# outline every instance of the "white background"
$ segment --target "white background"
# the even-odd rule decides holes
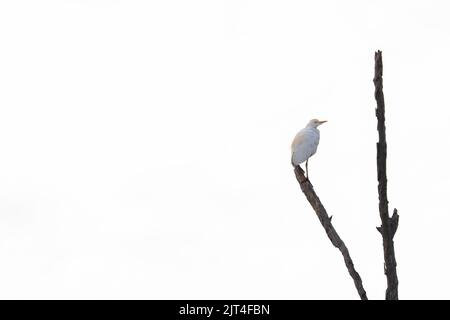
[[[448,1],[161,1],[101,0],[4,1],[0,3],[0,298],[173,299],[359,299],[339,251],[333,247],[296,182],[290,162],[290,143],[295,134],[312,118],[326,119],[319,149],[310,162],[310,179],[349,249],[370,299],[384,299],[385,286],[381,237],[375,229],[379,224],[376,172],[376,124],[373,82],[374,50],[383,50],[388,146],[388,195],[391,210],[398,208],[401,222],[395,239],[400,299],[450,299],[449,218],[449,127],[450,25]]]

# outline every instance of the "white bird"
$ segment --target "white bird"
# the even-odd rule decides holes
[[[310,157],[316,153],[320,138],[320,131],[316,128],[327,121],[320,121],[316,119],[311,119],[308,123],[305,128],[298,132],[293,141],[291,145],[291,162],[294,167],[306,161],[306,176],[308,179],[308,161]]]

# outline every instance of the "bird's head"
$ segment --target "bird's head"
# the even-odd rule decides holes
[[[312,121],[311,119],[307,125],[307,127],[314,128],[316,128],[322,124],[328,121],[324,120],[326,121],[320,121],[317,119],[312,119]]]

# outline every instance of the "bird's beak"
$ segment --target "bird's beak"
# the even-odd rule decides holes
[[[320,125],[327,122],[327,120],[323,120],[325,121],[319,121],[319,125]]]

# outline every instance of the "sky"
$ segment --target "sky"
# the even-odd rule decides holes
[[[0,1],[0,299],[360,299],[338,250],[333,247],[296,181],[290,161],[290,145],[294,136],[312,117],[329,121],[320,127],[321,139],[318,151],[309,162],[310,180],[349,250],[370,299],[384,299],[386,281],[383,271],[382,239],[376,228],[379,224],[376,168],[376,123],[373,78],[375,50],[383,51],[388,156],[387,161],[389,210],[398,209],[400,220],[395,242],[400,299],[450,299],[450,258],[448,253],[450,213],[447,196],[450,185],[449,167],[450,101],[447,85],[450,72],[449,5],[447,1],[330,1],[198,0],[188,1],[86,0]]]

